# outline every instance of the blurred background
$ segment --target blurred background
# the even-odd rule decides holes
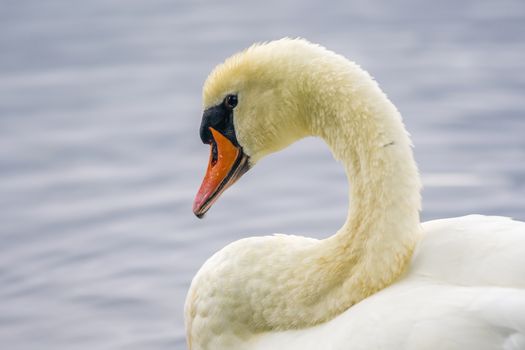
[[[348,205],[345,175],[320,140],[306,139],[263,161],[225,194],[203,221],[195,218],[190,208],[206,167],[209,147],[201,144],[198,134],[201,112],[201,86],[210,70],[229,55],[258,41],[301,36],[353,59],[373,74],[402,113],[413,140],[424,184],[424,220],[475,213],[505,215],[525,221],[525,2],[520,0],[412,1],[257,1],[101,0],[79,1],[0,0],[0,342],[2,349],[184,349],[183,302],[191,279],[206,258],[227,244],[242,237],[278,232],[327,237],[343,223]]]

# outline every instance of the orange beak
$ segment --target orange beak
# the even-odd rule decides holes
[[[209,127],[213,139],[210,145],[210,157],[206,173],[202,183],[193,203],[193,212],[197,217],[202,218],[224,191],[234,183],[249,169],[248,158],[243,152],[241,147],[235,146],[229,139],[213,128]]]

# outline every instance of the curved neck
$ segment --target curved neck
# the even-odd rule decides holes
[[[371,77],[356,65],[345,60],[343,69],[334,63],[335,71],[320,71],[319,76],[310,76],[310,85],[308,90],[320,92],[310,102],[307,113],[300,113],[310,134],[323,138],[330,148],[335,158],[343,163],[349,182],[349,209],[346,222],[336,234],[319,242],[313,254],[324,263],[316,268],[308,265],[302,268],[315,281],[315,286],[307,291],[316,297],[309,296],[316,302],[310,304],[308,312],[303,308],[302,312],[307,315],[301,327],[316,324],[334,317],[356,303],[391,284],[402,275],[408,265],[415,246],[420,237],[420,181],[417,167],[414,161],[409,137],[404,127],[400,114]],[[336,88],[325,90],[333,81],[340,81]]]
[[[341,296],[348,307],[394,282],[403,272],[409,263],[412,252],[419,238],[420,228],[420,190],[421,186],[417,168],[413,159],[410,141],[403,126],[399,113],[374,84],[360,93],[370,99],[368,107],[362,110],[358,106],[350,109],[349,119],[356,118],[350,121],[341,114],[336,124],[338,128],[326,128],[320,135],[328,144],[336,158],[343,163],[349,181],[349,206],[347,218],[342,228],[334,235],[323,242],[325,246],[323,254],[333,257],[332,265],[346,265],[348,275],[334,277],[344,279],[347,286],[341,288]]]
[[[333,97],[324,101],[339,101],[339,104],[316,102],[316,114],[309,117],[317,119],[306,123],[310,126],[310,133],[324,139],[336,159],[343,163],[349,183],[349,209],[347,219],[344,225],[332,239],[346,241],[360,237],[369,242],[375,238],[388,241],[388,245],[395,243],[414,245],[420,229],[419,214],[421,203],[420,193],[421,185],[417,167],[413,158],[411,142],[403,124],[401,115],[370,76],[354,64],[350,64],[348,80],[362,82],[356,88],[344,87]],[[317,118],[320,112],[322,118]]]
[[[395,281],[404,271],[408,265],[414,248],[420,236],[420,179],[411,148],[411,142],[402,122],[400,114],[371,77],[356,65],[346,61],[347,84],[342,84],[339,91],[333,92],[330,99],[326,98],[316,102],[314,111],[323,115],[309,115],[316,122],[307,122],[311,133],[324,139],[332,151],[334,157],[343,163],[349,182],[349,208],[346,222],[336,234],[321,242],[320,253],[329,258],[332,267],[345,266],[340,274],[334,274],[332,278],[341,280],[339,291],[342,304],[347,308]],[[335,77],[325,73],[324,77],[316,80],[316,84],[328,82]],[[334,316],[343,310],[332,310]]]

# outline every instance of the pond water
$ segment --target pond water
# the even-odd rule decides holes
[[[329,4],[313,1],[214,2],[165,0],[3,1],[0,19],[0,343],[4,349],[184,349],[183,302],[191,279],[205,259],[228,243],[243,237],[277,232],[326,237],[342,224],[347,207],[347,187],[343,171],[319,140],[307,139],[261,162],[223,196],[203,221],[195,218],[190,207],[206,166],[209,148],[201,144],[198,134],[201,112],[201,86],[209,71],[226,57],[256,41],[302,36],[353,59],[373,74],[401,112],[412,137],[425,186],[423,220],[475,213],[505,215],[525,221],[525,2],[519,0],[499,1],[334,1]]]

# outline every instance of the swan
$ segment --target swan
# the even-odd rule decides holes
[[[241,239],[220,250],[205,262],[192,281],[185,304],[185,322],[187,343],[190,350],[221,349],[257,350],[280,349],[286,350],[455,349],[525,349],[525,223],[506,218],[475,215],[420,223],[420,180],[413,156],[411,143],[399,113],[369,74],[344,57],[303,39],[286,38],[253,46],[231,57],[214,69],[205,82],[203,90],[203,114],[199,137],[211,148],[207,172],[193,204],[194,214],[201,218],[222,193],[262,158],[306,136],[321,137],[344,167],[350,184],[350,205],[345,223],[334,235],[322,240],[282,234]]]

